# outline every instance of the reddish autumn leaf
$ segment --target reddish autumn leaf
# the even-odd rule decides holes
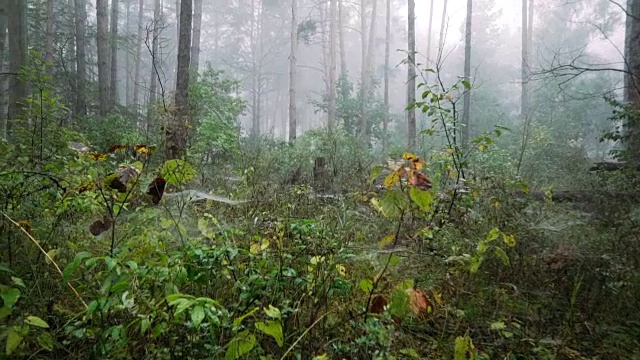
[[[410,184],[411,185],[425,191],[430,189],[432,188],[432,184],[430,180],[427,176],[420,172],[416,171],[411,171],[408,176],[408,180]]]
[[[128,147],[125,145],[114,145],[110,147],[108,151],[110,153],[114,153],[114,152],[126,149]]]
[[[383,296],[382,295],[379,295],[375,296],[372,302],[370,312],[376,314],[380,314],[384,312],[384,308],[388,303],[387,299]]]
[[[152,196],[152,201],[156,206],[160,201],[164,192],[166,184],[166,180],[161,177],[157,177],[148,185],[147,190],[147,194]]]
[[[406,289],[407,294],[409,295],[410,301],[410,305],[413,313],[417,316],[426,316],[434,314],[434,309],[433,305],[422,291],[414,288]]]

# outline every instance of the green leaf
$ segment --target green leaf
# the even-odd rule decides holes
[[[279,347],[283,346],[284,339],[282,326],[279,321],[273,321],[269,320],[265,322],[259,322],[255,323],[255,327],[260,331],[274,338],[276,341]]]
[[[479,256],[473,256],[470,260],[470,272],[473,274],[477,272],[483,260],[483,257]]]
[[[422,210],[426,212],[430,211],[433,200],[433,195],[429,191],[425,191],[420,189],[416,187],[410,187],[410,197],[415,204]]]
[[[375,179],[376,179],[382,174],[382,170],[385,169],[381,166],[375,166],[371,171],[369,177],[369,183],[373,183]]]
[[[462,83],[466,90],[470,90],[471,89],[471,85],[470,81],[469,81],[465,79],[460,82]]]
[[[378,245],[380,249],[384,249],[389,245],[393,243],[395,239],[395,234],[390,234],[386,236],[380,241],[379,241]]]
[[[195,327],[198,328],[202,322],[205,316],[205,314],[204,309],[202,305],[195,305],[191,310],[190,314],[191,316],[191,320]]]
[[[490,242],[498,238],[501,232],[500,231],[498,228],[494,228],[487,234],[486,239],[486,240]]]
[[[238,327],[242,322],[244,319],[256,313],[259,309],[259,307],[256,307],[249,312],[235,319],[233,323],[234,327]]]
[[[74,260],[66,266],[63,272],[63,277],[65,281],[77,270],[83,260],[87,258],[91,257],[91,253],[87,252],[81,252],[75,256]]]
[[[510,261],[508,256],[504,250],[500,247],[495,247],[495,255],[502,261],[503,265],[508,266],[510,265]]]
[[[20,290],[16,288],[9,288],[0,293],[0,297],[1,297],[4,303],[4,307],[9,308],[7,309],[12,309],[15,304],[18,300],[20,296]]]
[[[359,285],[362,290],[367,294],[370,293],[373,288],[373,281],[369,279],[364,279],[360,281]]]
[[[149,319],[150,318],[146,317],[142,319],[140,323],[140,328],[141,334],[143,334],[144,335],[149,328],[151,324]]]
[[[420,355],[417,352],[417,351],[412,348],[407,348],[400,350],[400,353],[406,356],[416,359],[420,359]]]
[[[409,296],[406,291],[402,290],[394,290],[391,294],[391,300],[389,306],[389,313],[394,316],[403,317],[407,315],[410,310],[410,301]]]
[[[38,317],[34,316],[28,316],[25,321],[25,323],[29,324],[29,325],[41,328],[49,328],[49,326],[45,321]]]
[[[21,287],[24,288],[26,287],[22,279],[21,279],[17,277],[11,277],[12,282],[16,285]]]
[[[6,355],[9,356],[15,351],[22,341],[23,340],[23,336],[22,336],[15,331],[14,330],[10,330],[7,335],[6,346]]]
[[[117,265],[117,260],[113,258],[106,256],[104,259],[107,266],[107,270],[110,271]]]
[[[256,337],[252,334],[245,330],[232,339],[229,344],[227,350],[225,354],[225,360],[233,360],[237,359],[250,352],[256,344]]]
[[[471,339],[467,334],[463,337],[456,337],[455,341],[454,360],[462,360],[473,359],[475,356],[475,351],[474,346]]]
[[[281,319],[281,313],[279,309],[271,305],[269,305],[269,308],[264,308],[264,311],[267,315],[268,316],[275,319]]]
[[[174,185],[184,185],[190,181],[196,176],[196,172],[194,168],[184,160],[174,159],[168,161],[164,163],[161,171],[162,176],[169,184]]]
[[[404,193],[399,190],[389,190],[384,193],[379,202],[381,208],[384,215],[389,218],[399,218],[402,213],[407,207],[409,205],[409,201]]]
[[[503,233],[502,235],[503,241],[508,247],[515,247],[516,243],[516,240],[514,235],[508,235]]]
[[[40,346],[44,349],[49,350],[47,351],[52,351],[54,346],[54,340],[52,336],[49,332],[43,332],[37,337],[37,341]]]

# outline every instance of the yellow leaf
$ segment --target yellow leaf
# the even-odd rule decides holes
[[[418,159],[418,157],[416,155],[406,152],[403,153],[403,158],[408,161],[413,161]]]
[[[516,240],[514,235],[507,235],[503,233],[502,235],[503,241],[508,247],[515,247],[516,243]]]
[[[336,267],[336,270],[339,274],[340,276],[345,277],[346,275],[346,269],[344,265],[340,264],[336,264],[335,269]]]
[[[433,295],[434,299],[439,306],[442,306],[443,304],[442,298],[442,294],[434,290],[433,293]]]
[[[389,245],[395,240],[395,235],[393,234],[392,234],[385,236],[378,244],[380,249],[384,249]]]
[[[390,174],[385,178],[384,183],[385,187],[388,189],[392,187],[397,184],[400,180],[400,169],[398,169]]]

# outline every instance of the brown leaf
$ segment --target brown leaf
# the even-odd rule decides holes
[[[100,219],[95,221],[90,225],[89,229],[92,235],[97,236],[107,231],[112,227],[113,223],[111,219],[107,217],[103,217],[103,219]]]
[[[408,293],[410,300],[410,305],[413,312],[416,316],[426,316],[434,314],[434,308],[432,304],[426,296],[421,290],[413,288],[414,289],[407,289],[406,292]]]
[[[157,177],[148,185],[147,190],[147,195],[151,195],[153,204],[157,205],[160,201],[163,195],[165,188],[166,184],[166,180],[161,177]]]
[[[117,151],[126,149],[128,147],[125,145],[112,145],[108,150],[109,153],[113,153]]]
[[[388,303],[387,299],[384,296],[380,295],[376,295],[373,300],[372,303],[370,312],[376,314],[380,314],[384,312],[384,308]]]

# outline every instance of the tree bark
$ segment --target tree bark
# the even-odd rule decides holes
[[[47,0],[47,5],[46,28],[46,35],[45,54],[44,59],[47,61],[53,61],[54,32],[54,0]]]
[[[297,106],[296,102],[297,80],[297,59],[298,37],[298,0],[291,0],[291,24],[290,43],[289,84],[289,122],[288,126],[289,130],[289,141],[292,142],[296,140],[297,134]]]
[[[7,111],[7,103],[8,105],[7,96],[8,92],[6,87],[8,76],[4,75],[0,75],[0,135],[2,139],[7,139],[7,128],[8,124]],[[0,8],[0,72],[7,72],[7,67],[4,60],[5,58],[7,41],[7,29],[8,23],[7,8]]]
[[[364,146],[366,139],[366,126],[367,122],[366,115],[366,94],[367,62],[366,55],[367,47],[367,39],[366,32],[367,28],[366,23],[366,0],[360,0],[360,16],[361,24],[360,22],[361,42],[361,56],[360,89],[360,116],[359,120],[358,133],[363,146]]]
[[[526,123],[528,115],[528,67],[528,5],[527,0],[522,0],[522,44],[521,83],[521,119],[524,125]]]
[[[201,31],[203,11],[203,0],[194,0],[194,7],[193,30],[193,37],[191,49],[191,68],[193,72],[194,80],[197,80],[198,73],[199,69],[201,46]]]
[[[189,123],[189,76],[190,58],[192,23],[192,0],[181,0],[180,9],[180,34],[179,41],[176,86],[175,100],[176,114],[168,129],[166,142],[167,146],[167,159],[177,159],[186,156],[187,134],[187,130]]]
[[[374,53],[374,46],[376,30],[376,21],[378,0],[373,0],[372,6],[371,19],[368,37],[368,42],[365,65],[365,73],[363,85],[363,91],[365,95],[362,102],[362,113],[364,119],[361,124],[361,131],[364,136],[364,142],[367,146],[369,143],[368,123],[368,118],[366,100],[370,92],[370,83],[372,76],[373,63],[375,58]]]
[[[141,72],[142,53],[142,49],[144,41],[143,23],[144,19],[144,4],[145,0],[140,0],[138,10],[138,32],[136,54],[135,60],[136,64],[135,67],[135,74],[134,76],[135,80],[133,86],[133,104],[137,106],[141,105],[139,97],[140,92]]]
[[[348,72],[346,56],[347,56],[345,45],[344,30],[344,22],[345,16],[343,0],[339,0],[338,5],[338,17],[339,21],[338,28],[339,39],[340,51],[340,62],[341,66],[340,68],[341,72],[340,74],[340,78],[343,83],[343,88],[346,87],[345,83],[348,79]],[[345,94],[342,95],[346,98]]]
[[[629,15],[627,21],[631,23],[627,28],[626,40],[627,54],[626,61],[629,75],[627,79],[628,84],[627,97],[627,101],[633,110],[640,113],[640,19],[640,0],[632,0],[630,3],[630,9],[627,11]],[[640,125],[637,120],[628,120],[625,126],[625,130],[629,139],[628,144],[626,144],[628,161],[636,164],[640,164]]]
[[[415,81],[416,76],[415,61],[415,0],[408,0],[408,37],[407,84],[407,105],[414,103],[416,90]],[[416,113],[415,108],[412,108],[407,111],[408,135],[408,144],[409,150],[415,150],[416,144]]]
[[[330,30],[329,62],[330,60],[329,69],[329,93],[328,125],[328,129],[331,130],[335,124],[336,118],[336,100],[337,78],[336,68],[337,66],[336,62],[337,48],[337,0],[330,0],[330,22],[329,20]]]
[[[11,74],[10,78],[8,112],[8,121],[15,121],[20,117],[23,107],[19,102],[26,98],[28,92],[26,83],[19,81],[17,75],[23,67],[27,65],[28,54],[27,33],[27,5],[26,1],[20,0],[8,0],[8,29],[10,66],[9,69]],[[13,124],[8,123],[8,133],[10,134]]]
[[[434,0],[431,0],[430,4],[429,19],[428,27],[427,40],[427,63],[429,67],[430,65],[429,63],[431,59],[432,34],[433,20],[434,10],[433,12],[434,4]],[[427,75],[428,77],[428,72]]]
[[[160,0],[155,0],[154,11],[154,17],[151,44],[151,74],[149,84],[150,84],[149,91],[149,96],[146,127],[148,131],[153,115],[153,107],[155,104],[157,97],[158,68],[159,64],[157,57],[158,53],[160,28],[161,10],[161,4]]]
[[[386,0],[386,15],[385,38],[385,50],[384,81],[384,110],[385,112],[383,120],[383,132],[382,136],[383,154],[387,155],[388,145],[387,133],[388,131],[388,125],[390,118],[390,106],[389,102],[390,94],[390,54],[391,32],[391,20],[392,0]]]
[[[465,80],[470,83],[471,69],[471,57],[472,25],[472,0],[467,0],[466,28],[465,39],[465,53],[464,76]],[[463,106],[462,126],[461,133],[461,147],[466,150],[468,146],[470,138],[470,117],[471,95],[471,91],[467,88],[464,93]]]
[[[99,114],[103,116],[107,115],[109,111],[110,95],[109,62],[108,33],[108,0],[97,0],[96,5],[97,27],[97,49],[99,100]]]
[[[130,106],[132,102],[132,81],[130,81],[131,71],[131,50],[129,41],[127,41],[127,45],[125,53],[125,102],[124,102],[126,106]],[[125,0],[126,12],[126,23],[125,28],[126,36],[130,38],[131,32],[131,6],[132,0]]]
[[[111,17],[111,27],[110,31],[111,33],[110,37],[111,47],[110,53],[111,57],[110,66],[110,102],[109,106],[112,108],[116,105],[117,101],[118,85],[118,22],[119,4],[119,0],[112,0]]]
[[[443,54],[445,37],[446,21],[447,11],[447,7],[448,1],[444,0],[443,7],[440,32],[439,39],[439,44],[438,51],[437,62],[440,63]]]
[[[87,72],[86,67],[86,24],[87,16],[85,0],[75,0],[75,18],[76,50],[76,82],[77,86],[76,101],[76,116],[82,119],[86,118],[87,114],[86,91]],[[84,124],[80,122],[81,128]]]

